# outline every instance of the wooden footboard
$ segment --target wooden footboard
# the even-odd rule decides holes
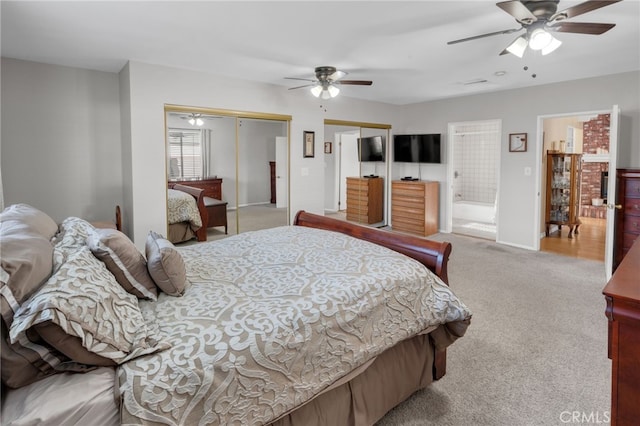
[[[196,200],[197,207],[200,214],[202,225],[195,233],[196,235],[197,241],[207,241],[207,230],[206,225],[208,222],[208,213],[204,203],[204,197],[205,189],[192,187],[180,184],[175,184],[173,185],[169,184],[170,188],[184,192],[189,194],[193,196]]]
[[[303,226],[339,232],[364,240],[383,246],[406,255],[420,262],[441,278],[444,283],[448,285],[448,279],[447,266],[452,247],[449,242],[436,242],[412,236],[384,231],[310,213],[300,211],[295,215],[294,225]],[[433,377],[435,381],[446,374],[446,349],[440,351],[436,350],[434,354]]]
[[[310,213],[301,210],[295,215],[294,225],[330,230],[343,233],[361,239],[383,246],[406,255],[417,260],[426,266],[448,284],[447,264],[451,249],[451,244],[447,242],[436,242],[417,237],[384,231]]]

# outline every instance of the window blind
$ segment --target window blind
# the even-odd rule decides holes
[[[173,179],[188,179],[201,178],[203,169],[202,162],[202,155],[201,130],[183,130],[169,129],[169,177]]]

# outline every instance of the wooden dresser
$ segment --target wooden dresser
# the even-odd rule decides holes
[[[205,189],[204,196],[213,198],[218,200],[222,200],[222,178],[213,177],[211,178],[206,178],[197,180],[193,180],[175,181],[173,180],[168,182],[170,189],[176,184],[180,184],[197,188]]]
[[[637,425],[640,418],[640,240],[636,240],[603,290],[606,300],[606,315],[608,319],[608,355],[612,362],[611,425],[618,426]]]
[[[384,179],[380,177],[363,178],[359,177],[346,177],[347,184],[346,188],[347,196],[346,220],[369,224],[382,222],[384,218]]]
[[[439,182],[435,181],[400,181],[392,181],[391,198],[391,225],[393,230],[415,234],[422,236],[427,236],[438,232],[439,202]]]
[[[622,207],[616,211],[615,226],[614,253],[613,270],[615,270],[640,234],[640,169],[617,169],[616,174],[616,186],[617,190],[616,199],[616,204]]]

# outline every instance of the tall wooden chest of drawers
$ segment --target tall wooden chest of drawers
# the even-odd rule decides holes
[[[640,169],[617,169],[616,176],[617,181],[616,186],[617,190],[616,199],[616,204],[620,205],[621,209],[616,209],[615,224],[614,258],[613,267],[615,270],[640,234]]]
[[[384,191],[384,180],[380,177],[363,178],[359,177],[346,177],[347,184],[346,188],[347,194],[346,204],[347,202],[346,213],[347,220],[362,223],[370,224],[382,222],[384,217]]]
[[[391,193],[391,225],[393,230],[415,234],[422,236],[427,236],[438,232],[439,200],[439,182],[435,181],[393,181]]]

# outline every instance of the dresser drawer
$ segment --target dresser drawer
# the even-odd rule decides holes
[[[625,197],[640,198],[640,179],[630,179],[626,181],[625,193]]]
[[[623,232],[625,233],[640,234],[640,216],[625,216],[623,223]]]
[[[640,198],[635,198],[625,197],[624,204],[624,212],[625,216],[629,215],[630,216],[640,216]]]

